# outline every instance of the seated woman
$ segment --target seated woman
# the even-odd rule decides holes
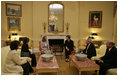
[[[66,38],[65,45],[64,43],[65,47],[65,52],[66,60],[64,61],[69,62],[69,56],[72,52],[74,49],[73,39],[72,41],[70,35],[67,35]]]
[[[30,38],[24,38],[23,43],[21,50],[21,57],[30,57],[32,59],[31,62],[32,66],[35,67],[36,65],[36,59],[35,55],[31,52],[30,53],[28,45],[29,39]]]
[[[83,52],[83,53],[88,55],[87,56],[90,60],[92,56],[96,56],[96,49],[93,43],[92,44],[92,39],[90,38],[89,37],[86,41],[87,44],[86,47]]]
[[[45,37],[44,35],[41,42],[41,51],[40,49],[41,53],[41,54],[50,53],[51,53],[50,48],[49,50],[49,45],[47,39],[46,35]]]
[[[28,59],[20,59],[17,51],[19,44],[19,42],[17,41],[13,41],[12,43],[11,41],[10,48],[11,50],[9,52],[6,59],[4,68],[3,72],[6,73],[16,73],[14,74],[18,73],[18,74],[23,72],[23,75],[29,75],[29,73],[33,72],[33,70],[29,63],[31,61]]]

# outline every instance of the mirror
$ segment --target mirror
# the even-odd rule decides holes
[[[50,32],[64,32],[64,10],[63,12],[64,8],[63,5],[59,3],[52,3],[50,4],[49,5],[49,12],[48,25],[49,23],[48,27],[49,25],[48,30]]]

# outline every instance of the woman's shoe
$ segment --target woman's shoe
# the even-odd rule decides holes
[[[68,62],[71,60],[67,59]]]
[[[66,62],[68,62],[68,59],[65,59]]]

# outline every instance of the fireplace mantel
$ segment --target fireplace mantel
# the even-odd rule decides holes
[[[47,36],[47,39],[64,39],[65,40],[66,39],[66,35],[62,35],[54,34],[47,34],[49,35],[44,35],[42,36]]]

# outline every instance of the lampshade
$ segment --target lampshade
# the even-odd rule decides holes
[[[95,33],[92,33],[92,36],[97,36],[99,34]]]
[[[12,33],[12,36],[17,36],[17,33]]]
[[[93,37],[87,37],[93,39],[95,38]]]

